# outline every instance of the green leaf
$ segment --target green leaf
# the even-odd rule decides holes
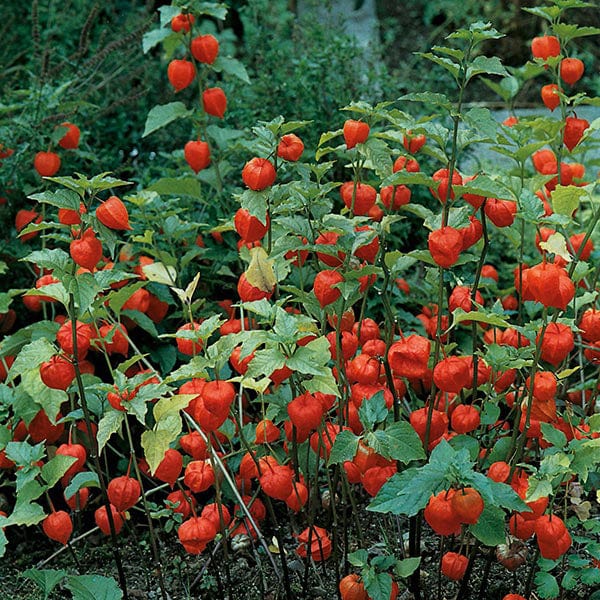
[[[508,73],[498,57],[488,57],[481,55],[474,59],[467,69],[467,80],[468,80],[477,75],[482,74],[508,76]]]
[[[329,342],[323,335],[304,346],[297,347],[292,356],[286,360],[286,364],[290,369],[304,374],[317,375],[321,375],[327,372],[327,367],[325,367],[329,358]]]
[[[540,598],[547,599],[557,598],[559,594],[559,586],[556,578],[549,573],[542,571],[538,571],[535,576],[535,584],[537,589],[537,593]]]
[[[64,208],[79,211],[81,199],[78,194],[71,190],[66,190],[60,189],[55,191],[47,191],[29,196],[30,198],[42,203],[48,204],[60,208]]]
[[[272,374],[274,371],[283,367],[285,363],[286,358],[277,347],[273,348],[268,348],[256,351],[253,359],[250,363],[247,372],[248,377],[256,378]]]
[[[363,573],[363,580],[365,587],[365,589],[372,600],[389,600],[392,590],[392,576],[388,573],[377,573],[373,570],[367,568]]]
[[[497,121],[493,118],[491,113],[488,109],[481,107],[474,107],[465,113],[463,117],[465,124],[479,132],[491,140],[496,140],[499,125]]]
[[[552,27],[553,33],[560,38],[565,44],[573,39],[593,35],[600,35],[600,29],[595,27],[587,26],[579,26],[574,24],[559,22],[561,23],[555,23]],[[591,4],[587,5],[591,7]]]
[[[66,472],[71,465],[77,462],[77,457],[57,454],[49,461],[42,466],[41,472],[42,476],[49,488],[53,487]]]
[[[72,497],[76,492],[85,487],[100,487],[98,476],[95,472],[85,471],[76,474],[71,480],[64,492],[65,497],[68,498]]]
[[[158,430],[145,431],[141,437],[141,445],[144,450],[144,454],[152,474],[155,472],[177,434],[173,437],[173,432],[166,429],[156,429]]]
[[[125,416],[124,412],[115,410],[109,409],[104,414],[98,424],[97,440],[98,444],[98,452],[100,453],[110,438],[121,426]]]
[[[3,526],[9,526],[13,525],[22,526],[28,526],[37,524],[47,516],[41,506],[34,502],[24,502],[16,505],[14,510],[3,523]]]
[[[142,137],[145,137],[172,122],[178,119],[192,115],[193,111],[187,109],[185,105],[178,101],[169,103],[165,105],[158,105],[152,108],[147,117],[144,131]]]
[[[143,36],[142,41],[142,45],[143,53],[146,54],[153,48],[168,37],[178,37],[170,28],[159,28],[146,32]]]
[[[37,367],[22,374],[21,379],[21,388],[34,399],[34,401],[42,407],[50,420],[54,421],[59,412],[61,405],[68,400],[68,396],[66,392],[62,390],[52,389],[48,388],[41,380],[39,369]]]
[[[407,464],[415,460],[422,460],[426,458],[422,443],[412,426],[407,421],[399,421],[390,425],[380,433],[384,434],[385,442],[383,450],[387,456],[385,457]]]
[[[367,550],[363,549],[358,550],[348,554],[348,562],[354,566],[359,567],[364,567],[368,562],[368,554]]]
[[[554,427],[549,423],[541,422],[541,430],[543,435],[543,439],[548,442],[553,446],[557,448],[564,448],[567,443],[567,439],[564,433]]]
[[[8,373],[8,381],[12,381],[16,376],[24,374],[25,372],[37,367],[48,360],[57,353],[55,347],[45,338],[39,338],[24,346],[17,356]]]
[[[534,193],[528,190],[524,189],[521,193],[519,200],[519,215],[527,222],[535,224],[538,224],[540,219],[545,215],[545,209],[542,200]]]
[[[67,576],[67,572],[63,570],[47,569],[35,569],[31,568],[23,572],[24,577],[34,582],[41,590],[44,595],[44,599],[48,598],[55,586]]]
[[[582,198],[588,195],[587,191],[583,188],[572,185],[567,186],[557,185],[555,189],[552,193],[552,206],[554,211],[559,214],[565,215],[570,217],[578,207]]]
[[[503,510],[495,506],[485,505],[484,510],[480,516],[478,522],[474,525],[469,526],[470,532],[480,541],[485,545],[490,546],[494,546],[505,543],[505,515]]]
[[[32,252],[23,260],[33,263],[41,268],[61,271],[65,271],[68,265],[72,263],[70,257],[64,250],[58,249],[45,249]]]
[[[217,72],[223,71],[228,74],[236,77],[245,83],[250,84],[250,80],[245,67],[242,62],[234,58],[221,56],[219,54],[211,67]]]
[[[337,435],[335,439],[329,456],[328,465],[340,463],[347,461],[352,461],[356,453],[358,447],[359,437],[357,436],[351,431],[344,430]]]
[[[180,394],[165,398],[161,398],[154,406],[153,411],[154,419],[158,422],[171,416],[179,416],[179,412],[188,406],[192,399],[196,397],[197,394]]]
[[[490,312],[483,309],[479,309],[472,311],[466,312],[461,308],[456,308],[453,313],[453,326],[466,321],[475,321],[488,324],[497,327],[505,328],[508,327],[508,323],[505,318],[495,313]]]
[[[448,58],[444,57],[439,57],[432,53],[417,53],[419,56],[437,64],[449,72],[453,76],[455,80],[458,80],[458,76],[460,69],[460,65],[454,61]]]
[[[379,391],[369,398],[364,398],[358,412],[360,421],[368,430],[372,430],[374,428],[375,424],[383,422],[387,417],[389,412],[387,408],[384,396],[383,391]]]
[[[394,571],[397,576],[401,578],[406,578],[416,571],[420,565],[421,561],[421,557],[412,557],[401,560],[398,560],[394,568]]]
[[[400,102],[404,101],[421,102],[435,106],[438,106],[449,111],[452,109],[453,104],[446,95],[438,93],[428,92],[414,92],[402,96],[397,100]]]
[[[168,195],[184,197],[190,197],[195,199],[199,199],[206,202],[206,199],[202,193],[202,187],[200,181],[196,178],[189,175],[184,177],[164,177],[159,179],[147,188],[149,190],[165,196]]]
[[[119,600],[123,598],[123,594],[121,590],[114,579],[98,575],[79,575],[75,576],[69,576],[66,583],[66,587],[73,593],[73,600]]]

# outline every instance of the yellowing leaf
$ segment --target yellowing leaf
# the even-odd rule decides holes
[[[569,253],[566,245],[566,241],[563,235],[559,233],[555,233],[549,236],[547,242],[540,242],[540,248],[561,257],[567,262],[571,262],[572,259]]]
[[[197,394],[179,394],[166,398],[162,398],[154,405],[153,413],[156,421],[158,422],[167,417],[173,415],[178,415],[179,411],[187,407],[193,398],[195,398]]]
[[[268,259],[268,255],[262,247],[259,247],[250,249],[251,260],[248,268],[246,272],[246,278],[249,284],[259,289],[264,292],[271,292],[276,284],[276,280],[273,268],[273,261]]]
[[[168,266],[159,262],[156,262],[149,264],[142,267],[143,272],[150,281],[160,283],[167,285],[172,285],[176,280],[177,274],[176,269],[172,266]]]

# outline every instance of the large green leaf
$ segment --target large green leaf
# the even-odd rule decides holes
[[[177,101],[162,105],[154,106],[150,111],[147,117],[144,131],[142,137],[145,137],[172,122],[181,118],[190,116],[194,111],[188,110],[182,102]]]

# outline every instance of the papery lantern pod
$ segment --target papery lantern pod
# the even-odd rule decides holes
[[[557,380],[555,374],[549,371],[537,371],[534,376],[533,389],[533,397],[542,402],[553,400],[555,398],[557,391]],[[531,378],[527,377],[525,384],[527,390],[531,389]]]
[[[340,580],[339,587],[340,595],[342,600],[369,600],[369,597],[365,589],[364,584],[359,576],[359,575],[352,573],[347,575]]]
[[[83,470],[87,457],[87,453],[86,449],[83,445],[74,443],[69,443],[65,444],[61,444],[56,450],[56,455],[75,457],[76,461],[72,464],[71,464],[63,476],[63,481],[67,481],[75,474]]]
[[[125,357],[128,355],[129,349],[129,342],[126,329],[122,324],[105,324],[100,326],[99,331],[99,336],[95,341],[96,346],[100,346],[109,355],[119,354]]]
[[[96,510],[94,514],[95,522],[104,535],[111,535],[110,525],[106,507],[103,505]],[[124,517],[111,503],[110,508],[114,525],[115,533],[118,535],[122,529],[125,521]]]
[[[209,519],[201,517],[192,517],[182,523],[178,530],[178,537],[184,548],[190,554],[197,555],[204,551],[209,542],[213,540],[217,534],[217,529],[213,521]]]
[[[141,487],[137,479],[125,475],[112,479],[108,484],[107,489],[107,493],[109,501],[119,512],[124,512],[134,506],[137,502],[141,494]]]
[[[59,126],[67,129],[63,136],[58,142],[59,146],[60,146],[64,149],[75,149],[79,146],[80,136],[81,132],[78,126],[68,122],[63,122]]]
[[[512,536],[522,540],[529,540],[534,534],[534,530],[535,520],[526,520],[521,513],[514,513],[509,520],[509,530]]]
[[[40,443],[41,441],[45,441],[50,444],[54,443],[61,437],[64,432],[64,423],[58,422],[63,418],[60,412],[57,414],[54,420],[56,424],[53,424],[49,419],[44,410],[42,408],[35,416],[26,428],[27,432],[35,443]]]
[[[177,329],[176,338],[175,336],[178,351],[188,356],[192,356],[200,353],[203,347],[203,341],[199,338],[195,340],[188,337],[179,337],[177,334],[181,332],[197,331],[200,327],[200,323],[196,322],[191,323],[187,323]]]
[[[170,23],[173,31],[177,33],[182,31],[188,34],[190,30],[195,21],[195,15],[188,13],[180,13],[172,18]]]
[[[345,259],[346,255],[343,251],[337,250],[337,246],[340,235],[335,232],[322,232],[315,240],[315,245],[323,245],[335,247],[337,253],[332,255],[318,250],[316,253],[319,260],[328,266],[335,268],[341,266]]]
[[[202,398],[207,409],[216,414],[228,414],[236,395],[236,390],[232,383],[224,380],[206,381],[201,393]]]
[[[582,245],[583,241],[586,235],[584,232],[579,234],[575,234],[569,237],[569,241],[571,246],[573,247],[573,251],[571,253],[574,257],[579,255],[579,260],[587,261],[594,249],[594,245],[592,240],[588,239],[582,249]]]
[[[311,449],[322,458],[328,458],[335,440],[338,434],[343,429],[339,426],[330,422],[326,422],[322,429],[312,434],[309,441]],[[344,430],[349,430],[345,426]]]
[[[42,528],[47,537],[66,546],[73,532],[73,525],[70,515],[65,511],[59,510],[61,511],[54,511],[43,520],[42,524]]]
[[[244,208],[239,208],[235,214],[234,219],[234,224],[236,231],[241,238],[247,242],[253,242],[262,239],[268,231],[270,220],[269,214],[267,212],[265,223],[263,223],[256,217],[252,215]]]
[[[206,64],[213,64],[217,57],[219,52],[219,42],[213,35],[209,34],[198,36],[192,39],[190,46],[190,50],[193,57],[199,62]]]
[[[467,434],[477,429],[481,422],[480,414],[478,409],[471,405],[461,404],[454,409],[451,416],[451,426],[454,431],[460,434]]]
[[[554,111],[560,104],[560,98],[558,94],[560,90],[557,84],[550,84],[544,85],[541,89],[541,97],[544,104],[550,111]]]
[[[129,403],[137,394],[137,390],[119,390],[115,384],[114,388],[115,392],[107,392],[107,399],[110,405],[116,410],[121,411],[127,411],[126,404]]]
[[[574,284],[564,269],[551,263],[544,262],[528,269],[527,282],[532,299],[542,304],[547,307],[552,307],[565,310],[570,301],[573,299],[575,292]]]
[[[255,191],[260,191],[270,186],[275,182],[276,176],[276,172],[274,167],[271,162],[266,159],[255,157],[246,163],[242,171],[242,180],[247,187]]]
[[[358,348],[359,344],[358,338],[353,333],[346,331],[342,331],[340,338],[341,349],[343,358],[347,361],[354,356]],[[330,353],[333,360],[337,360],[336,332],[329,332],[326,337],[329,343]]]
[[[196,76],[196,69],[193,62],[185,60],[175,59],[169,63],[167,70],[167,74],[169,81],[177,93],[187,87],[192,83]]]
[[[585,70],[585,65],[580,59],[571,57],[569,58],[565,58],[560,62],[559,70],[560,78],[568,84],[572,86],[582,77]]]
[[[80,360],[84,358],[90,347],[92,338],[95,338],[95,333],[91,325],[77,321],[75,326],[78,357]],[[74,355],[72,320],[66,320],[59,329],[56,335],[56,340],[63,352],[70,355]]]
[[[446,168],[441,168],[431,176],[434,181],[439,183],[436,189],[430,188],[430,191],[434,198],[438,199],[442,204],[446,203],[448,199],[454,199],[455,195],[454,196],[453,186],[458,185],[462,185],[463,180],[461,175],[455,168],[452,173],[452,183],[450,186],[449,177],[449,170]]]
[[[374,264],[380,249],[379,238],[376,234],[369,243],[360,246],[354,250],[354,255],[358,258],[369,263]],[[375,231],[370,225],[355,226],[355,232],[367,231],[375,233]]]
[[[249,302],[271,298],[274,290],[266,291],[254,286],[247,281],[246,273],[242,273],[239,278],[237,286],[237,292],[242,302]]]
[[[567,117],[565,120],[565,125],[563,133],[563,141],[565,146],[571,151],[578,145],[584,134],[585,130],[589,128],[590,124],[587,120],[575,117]],[[564,181],[562,185],[567,185]]]
[[[480,195],[469,193],[463,193],[462,198],[476,210],[476,211],[480,209],[486,197]],[[474,181],[477,177],[477,174],[469,176],[464,176],[462,185],[466,185],[470,182]]]
[[[65,501],[69,507],[73,511],[79,511],[84,509],[87,503],[89,495],[89,488],[83,487],[74,493],[69,498],[64,494]]]
[[[183,451],[195,460],[206,460],[209,456],[207,443],[201,435],[196,430],[191,432],[180,437],[179,443]]]
[[[313,291],[318,301],[322,308],[336,301],[341,295],[341,290],[337,287],[332,287],[338,284],[343,283],[344,279],[343,275],[337,271],[333,270],[322,270],[316,276],[313,285]]]
[[[394,374],[398,377],[405,377],[414,379],[423,377],[426,373],[428,368],[428,364],[431,348],[431,341],[424,337],[414,334],[393,343],[390,347],[388,353],[388,360]]]
[[[546,328],[541,344],[541,359],[557,367],[567,357],[574,347],[574,337],[572,329],[563,323],[550,323]],[[540,333],[536,338],[536,343],[539,343]]]
[[[166,501],[176,506],[172,506],[166,505],[174,512],[181,514],[184,520],[188,519],[192,512],[192,507],[196,507],[197,503],[192,493],[184,490],[176,490],[167,495]]]
[[[91,229],[86,229],[84,233],[78,238],[70,242],[70,253],[71,257],[76,264],[91,271],[94,269],[102,257],[102,243],[96,236],[95,232]]]
[[[360,346],[365,344],[368,340],[381,339],[381,331],[379,326],[373,319],[366,317],[355,323],[352,328],[353,333],[358,337]]]
[[[490,465],[488,469],[487,476],[491,479],[496,482],[502,483],[506,482],[509,476],[510,472],[510,465],[504,461],[496,461]]]
[[[41,223],[43,217],[36,212],[31,210],[21,209],[15,214],[15,227],[18,232],[22,231],[28,225],[34,222],[36,223]],[[26,241],[36,236],[38,232],[30,232],[30,233],[20,236],[21,241]]]
[[[456,286],[453,290],[448,299],[449,308],[450,312],[454,312],[457,308],[461,308],[464,312],[469,312],[476,309],[473,305],[472,297],[473,295],[471,288],[467,286]],[[478,304],[483,305],[484,301],[483,297],[478,289],[475,293],[475,302]]]
[[[361,476],[361,482],[365,490],[370,496],[375,497],[387,480],[395,474],[397,470],[395,465],[391,466],[376,466],[369,469]]]
[[[284,501],[290,509],[295,512],[300,512],[306,504],[308,500],[308,489],[304,483],[298,482],[293,482],[293,490],[289,497]]]
[[[193,140],[187,142],[184,147],[184,156],[185,160],[191,169],[196,173],[208,167],[211,161],[210,147],[207,142],[199,140]]]
[[[161,481],[168,483],[172,488],[177,480],[181,472],[183,464],[183,460],[181,454],[176,450],[169,448],[166,452],[164,457],[154,472],[153,476]]]
[[[403,145],[406,150],[411,154],[415,154],[423,147],[426,142],[427,138],[424,134],[415,134],[413,135],[411,130],[407,130],[406,135],[403,135]]]
[[[525,597],[519,594],[515,593],[505,595],[502,600],[527,600]]]
[[[458,581],[464,577],[469,561],[467,557],[461,554],[453,552],[447,552],[442,556],[441,567],[441,573],[450,579]]]
[[[132,228],[129,223],[129,215],[126,207],[119,197],[115,196],[110,196],[105,202],[101,203],[99,207],[96,210],[96,216],[101,223],[107,227],[114,230],[131,230]]]
[[[215,474],[211,464],[208,460],[194,460],[187,465],[185,469],[184,480],[184,485],[188,487],[192,492],[197,493],[205,491],[215,484]]]
[[[34,158],[34,168],[41,177],[52,177],[59,171],[61,164],[61,160],[57,153],[51,152],[38,152]]]
[[[221,523],[222,521],[223,528],[227,528],[231,524],[232,518],[227,506],[223,504],[219,505],[213,502],[214,503],[207,504],[203,509],[200,516],[213,522],[217,530],[222,530]]]
[[[340,188],[340,195],[347,209],[352,211],[354,215],[361,216],[367,215],[369,211],[376,202],[377,192],[373,186],[361,182],[347,181]]]
[[[501,544],[497,546],[495,554],[498,561],[501,564],[510,571],[516,571],[521,566],[527,562],[527,556],[528,552],[527,545],[520,541],[514,540],[507,544]]]
[[[463,248],[463,241],[461,231],[448,226],[430,232],[428,239],[428,248],[436,264],[444,268],[448,268],[456,263]]]
[[[369,135],[370,129],[369,125],[365,122],[351,119],[345,121],[343,128],[343,135],[347,148],[350,149],[354,148],[359,143],[364,143],[367,139]]]
[[[254,352],[241,359],[242,347],[238,345],[232,352],[230,356],[229,361],[234,370],[238,373],[242,375],[246,373],[250,363],[254,357]]]
[[[531,44],[531,48],[533,57],[546,60],[550,57],[559,56],[561,51],[560,43],[557,37],[553,36],[546,36],[533,37]]]
[[[300,138],[296,134],[290,133],[282,136],[277,149],[277,156],[291,162],[299,160],[304,150],[304,144]]]
[[[301,558],[306,558],[310,552],[311,559],[317,561],[324,561],[328,559],[332,551],[332,543],[326,530],[318,526],[312,526],[302,531],[298,536],[299,545],[296,551]],[[310,540],[310,548],[307,547]]]
[[[259,482],[262,489],[269,497],[279,500],[284,501],[289,497],[293,490],[293,478],[294,474],[292,469],[288,466],[276,464],[269,464],[264,458],[259,460],[260,470]]]
[[[472,377],[466,357],[451,356],[442,360],[436,364],[433,370],[433,379],[438,389],[447,392],[459,393],[462,389],[471,387],[472,381]]]
[[[423,515],[426,521],[436,534],[446,536],[459,534],[461,529],[460,523],[454,511],[451,500],[455,493],[455,490],[451,489],[431,496],[425,509]]]
[[[294,398],[287,406],[287,410],[290,420],[298,429],[311,430],[317,429],[320,424],[324,414],[323,406],[320,400],[309,392],[305,393]]]
[[[470,524],[474,524],[478,522],[480,516],[484,509],[484,503],[478,491],[470,487],[466,487],[456,491],[451,500],[454,513],[461,523]]]
[[[206,113],[217,118],[223,118],[227,107],[227,99],[223,90],[219,87],[205,89],[202,95],[203,108]]]
[[[513,201],[493,198],[488,198],[485,204],[484,211],[486,215],[495,226],[500,228],[509,226],[513,224],[517,211],[517,203]]]
[[[462,237],[462,250],[465,250],[471,247],[481,239],[483,235],[483,227],[481,221],[472,215],[468,217],[470,222],[469,226],[462,228],[458,230]]]
[[[446,414],[440,411],[434,409],[432,412],[429,440],[430,442],[444,435],[448,430],[448,418]],[[409,420],[411,425],[423,443],[425,439],[428,407],[424,407],[413,411],[410,415]]]
[[[394,161],[393,166],[393,172],[395,173],[402,170],[409,172],[415,173],[420,171],[420,167],[416,159],[401,155]]]
[[[594,343],[600,340],[600,311],[594,308],[590,308],[583,312],[578,326],[581,332],[581,336],[585,341]]]
[[[359,383],[373,385],[377,383],[383,371],[383,365],[378,359],[373,357],[363,352],[347,363],[346,374],[350,383]]]
[[[40,365],[40,376],[43,383],[48,387],[53,389],[66,390],[68,389],[75,377],[75,369],[73,364],[65,357],[61,355],[54,355],[50,360],[45,362]]]
[[[398,211],[403,206],[409,204],[411,197],[411,191],[407,186],[403,185],[392,186],[386,186],[380,189],[380,198],[382,203],[388,211]]]
[[[278,440],[280,436],[280,430],[270,419],[263,419],[257,423],[254,442],[256,444],[269,444]]]

